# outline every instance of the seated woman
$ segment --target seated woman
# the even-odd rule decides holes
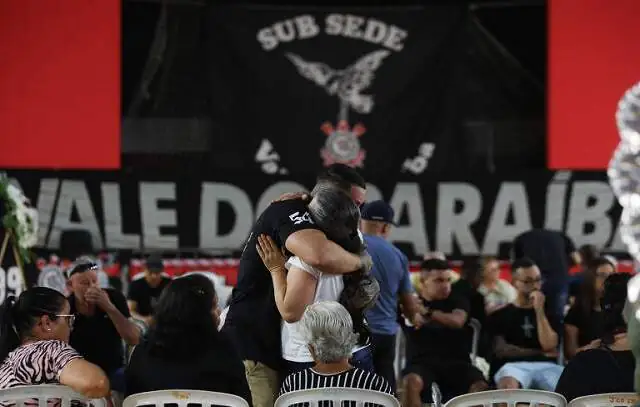
[[[564,352],[566,359],[571,359],[582,347],[590,344],[593,340],[597,339],[602,335],[603,323],[603,317],[600,304],[603,295],[604,283],[607,277],[615,272],[615,267],[610,260],[604,257],[600,257],[591,261],[590,265],[584,273],[583,280],[580,286],[580,293],[576,298],[569,310],[564,321],[564,330],[565,334],[564,345]]]
[[[627,284],[631,277],[628,273],[614,273],[604,281],[604,291],[601,303],[603,312],[603,334],[601,338],[594,341],[584,350],[575,355],[565,368],[554,391],[563,395],[569,401],[579,397],[594,394],[634,391],[634,378],[635,360],[630,348],[627,338],[627,326],[623,315],[627,293]]]
[[[65,385],[89,398],[99,398],[106,397],[110,394],[109,380],[101,368],[83,359],[68,343],[75,316],[70,314],[70,305],[64,295],[55,290],[43,287],[35,287],[21,293],[17,300],[12,296],[7,297],[0,311],[0,357],[2,361],[0,368],[0,390],[18,386],[45,384],[58,384]]]
[[[200,275],[190,275],[173,280],[165,287],[156,306],[154,319],[146,339],[134,348],[125,371],[126,391],[127,395],[156,390],[173,389],[205,390],[239,395],[251,404],[251,396],[245,375],[244,367],[234,348],[227,338],[217,330],[219,311],[216,294],[212,283],[207,277]]]
[[[287,376],[283,382],[280,394],[301,390],[336,387],[364,389],[393,394],[391,387],[382,377],[370,372],[356,368],[349,364],[352,349],[356,342],[357,336],[353,331],[353,323],[347,310],[340,303],[333,301],[320,301],[312,304],[307,307],[299,323],[300,330],[303,339],[314,361],[314,366]]]
[[[484,296],[486,313],[490,314],[503,307],[508,304],[512,303],[516,299],[517,295],[516,289],[507,281],[499,277],[501,273],[500,265],[496,257],[490,256],[485,256],[480,259],[480,264],[482,275],[482,282],[477,290]]]
[[[292,373],[313,365],[313,358],[301,334],[298,323],[306,307],[310,304],[325,300],[339,301],[343,292],[351,294],[360,286],[353,276],[332,275],[313,268],[294,255],[287,260],[270,237],[263,235],[258,238],[257,250],[267,268],[271,271],[276,305],[284,321],[281,329],[282,349],[282,356],[287,364],[286,373]],[[313,220],[326,234],[330,239],[352,253],[360,253],[363,249],[363,243],[358,231],[360,212],[349,196],[336,189],[320,191],[307,206]],[[353,356],[355,365],[368,371],[373,369],[362,306],[352,307],[342,301],[348,307],[360,337]],[[362,302],[375,299],[365,297]],[[374,278],[371,284],[378,285]]]

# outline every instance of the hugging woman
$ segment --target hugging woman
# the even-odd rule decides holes
[[[358,272],[342,276],[326,273],[307,264],[296,256],[287,258],[270,237],[263,235],[257,239],[257,250],[265,265],[271,273],[277,307],[284,321],[281,329],[282,349],[282,357],[286,363],[286,375],[312,367],[314,359],[298,323],[308,305],[322,301],[339,301],[344,305],[353,319],[354,329],[358,336],[358,341],[352,352],[351,364],[364,370],[373,371],[369,334],[363,312],[375,303],[379,292],[378,282],[370,276]],[[358,230],[360,215],[359,209],[349,196],[342,191],[334,188],[318,191],[308,206],[308,211],[315,224],[320,227],[327,237],[351,253],[358,254],[364,251],[364,245]]]

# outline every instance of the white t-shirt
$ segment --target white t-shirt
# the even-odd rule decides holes
[[[312,275],[318,280],[313,303],[321,301],[338,301],[344,287],[343,276],[324,273],[307,264],[295,255],[286,262],[285,266],[288,270],[293,266],[299,268]],[[283,359],[294,362],[313,362],[313,359],[308,349],[308,345],[300,331],[299,322],[289,323],[283,322],[281,330],[282,354]],[[354,353],[359,350],[364,348],[369,345],[357,346],[353,349]]]

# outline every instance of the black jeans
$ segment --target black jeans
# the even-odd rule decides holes
[[[371,337],[373,348],[373,363],[376,373],[384,378],[391,386],[394,392],[396,390],[396,382],[394,366],[395,356],[396,335],[385,335],[372,333]]]

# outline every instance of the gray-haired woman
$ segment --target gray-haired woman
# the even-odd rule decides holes
[[[312,304],[307,307],[299,323],[304,338],[315,363],[313,367],[291,374],[284,380],[281,390],[281,394],[299,390],[334,387],[365,389],[394,394],[391,387],[382,377],[370,372],[351,366],[349,362],[353,348],[357,340],[357,335],[353,331],[353,322],[347,310],[339,303],[335,301],[321,301]]]

